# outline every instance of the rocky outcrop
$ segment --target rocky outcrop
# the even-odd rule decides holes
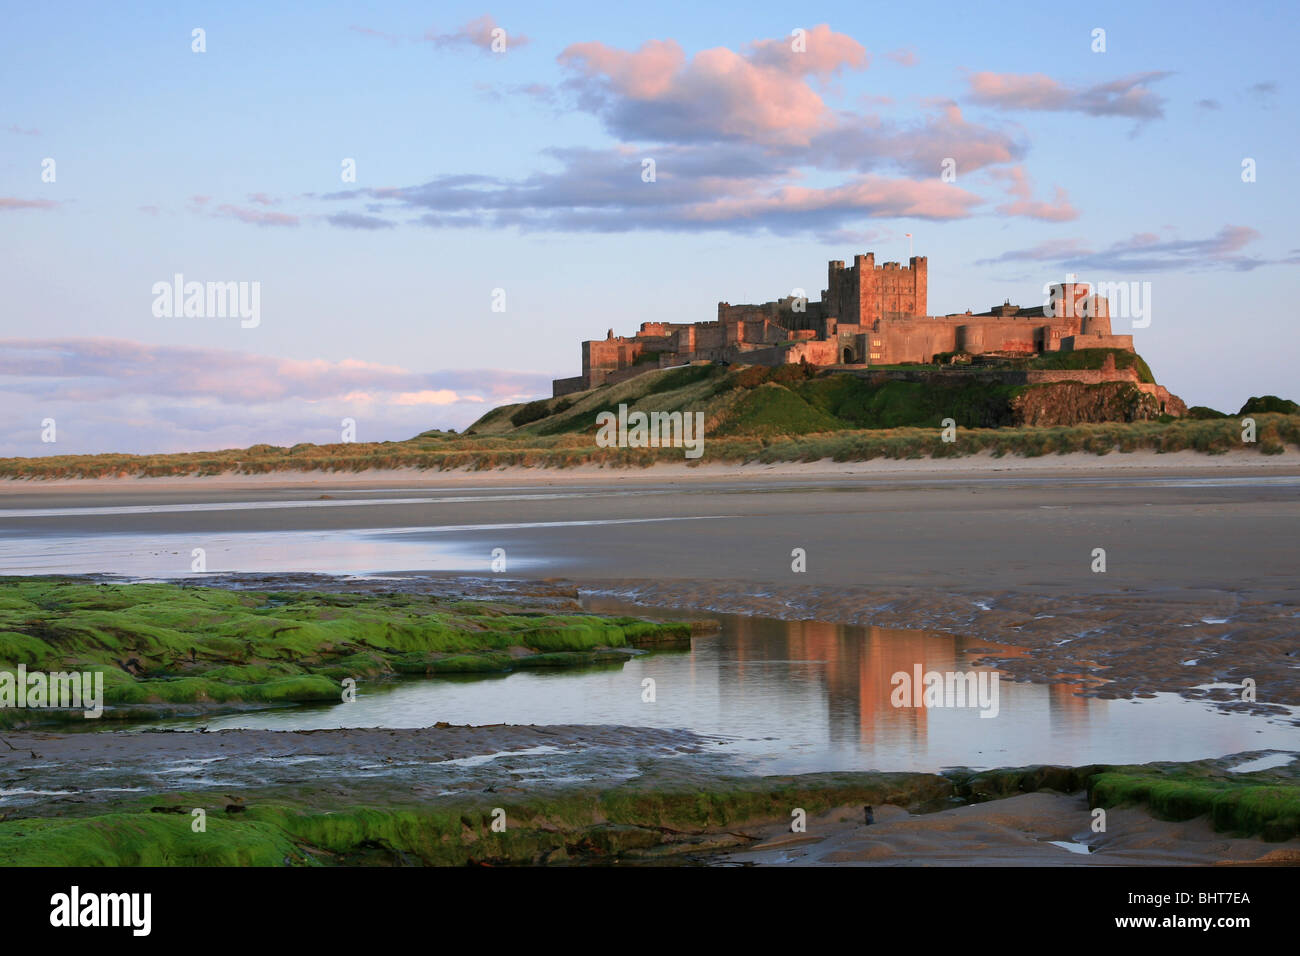
[[[1106,382],[1093,384],[1069,381],[1026,387],[1010,401],[1015,425],[1057,426],[1119,421],[1128,422],[1157,420],[1165,414],[1181,417],[1188,411],[1182,400],[1158,386],[1144,386],[1127,382]]]

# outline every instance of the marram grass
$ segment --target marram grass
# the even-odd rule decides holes
[[[1272,456],[1300,446],[1300,416],[1289,401],[1252,399],[1236,417],[1165,419],[1152,415],[1151,400],[1126,383],[1010,386],[959,375],[940,383],[898,381],[872,382],[853,375],[818,374],[802,366],[730,368],[703,365],[658,371],[574,395],[494,408],[461,434],[434,430],[401,442],[271,446],[159,455],[64,455],[0,459],[0,477],[22,479],[191,476],[312,471],[352,473],[378,469],[487,470],[508,467],[566,468],[587,465],[632,468],[685,460],[681,448],[643,449],[596,446],[596,416],[624,404],[631,410],[704,413],[706,438],[701,463],[788,462],[822,460],[952,458],[981,453],[1030,457],[1077,452],[1101,455],[1115,452],[1192,450],[1212,455],[1239,449]],[[1015,405],[1059,387],[1094,396],[1108,418],[1127,419],[1075,425],[1016,426]],[[1079,352],[1039,361],[1098,368],[1100,357]],[[1248,414],[1257,421],[1257,441],[1243,444],[1240,417]],[[941,422],[951,417],[959,427],[955,443],[941,441]]]

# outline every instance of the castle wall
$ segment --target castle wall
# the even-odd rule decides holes
[[[724,323],[742,321],[767,320],[775,321],[779,315],[779,307],[777,302],[771,302],[759,305],[745,304],[733,306],[721,301],[718,305],[718,323]]]
[[[867,352],[863,360],[871,364],[894,364],[906,362],[930,362],[935,353],[956,350],[957,327],[954,323],[923,321],[888,321],[880,323],[866,332]]]
[[[806,340],[787,345],[742,352],[743,363],[771,367],[789,364],[799,364],[801,360],[813,365],[830,365],[839,363],[836,341]]]
[[[995,382],[1006,385],[1021,385],[1075,382],[1086,384],[1099,384],[1109,382],[1130,382],[1146,393],[1158,394],[1162,387],[1140,382],[1137,371],[1132,368],[1112,369],[1044,370],[990,369],[977,368],[947,369],[888,369],[882,370],[864,369],[853,373],[874,382],[895,381],[927,382],[937,380],[936,376],[951,376],[955,374],[974,380]]]
[[[1133,335],[1116,335],[1082,334],[1061,338],[1061,351],[1073,351],[1097,348],[1115,348],[1134,352]]]
[[[1092,369],[1029,370],[1024,373],[1028,384],[1049,383],[1071,381],[1087,384],[1097,384],[1116,381],[1128,381],[1136,385],[1142,385],[1136,370],[1132,368],[1117,369],[1112,366],[1111,368]]]
[[[737,322],[752,323],[761,322],[768,323],[790,331],[797,330],[817,329],[822,325],[824,318],[823,303],[805,299],[800,303],[802,310],[796,310],[796,300],[791,296],[780,300],[759,305],[748,304],[734,305],[724,302],[718,304],[718,322],[725,324]]]
[[[585,341],[582,345],[582,377],[587,380],[589,388],[603,383],[608,373],[634,364],[641,351],[640,344],[620,337],[616,339]]]
[[[786,348],[789,363],[798,363],[803,360],[812,365],[828,365],[839,364],[841,360],[840,344],[836,339],[830,340],[814,340],[798,342]]]
[[[553,380],[553,398],[586,390],[589,387],[585,378],[582,375],[573,377]]]

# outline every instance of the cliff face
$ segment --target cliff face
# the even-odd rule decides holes
[[[1097,384],[1084,384],[1076,382],[1061,382],[1027,387],[1010,401],[1014,424],[1048,426],[1121,421],[1125,422],[1155,420],[1165,413],[1180,417],[1188,411],[1182,400],[1162,389],[1158,392],[1145,391],[1129,382],[1108,382]]]

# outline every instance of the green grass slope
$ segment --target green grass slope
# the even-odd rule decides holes
[[[960,428],[1003,427],[1016,423],[1015,399],[1032,386],[1009,386],[961,373],[935,376],[930,382],[890,381],[874,383],[857,375],[819,372],[814,367],[793,365],[771,368],[752,366],[733,367],[702,364],[646,373],[626,381],[577,394],[494,409],[465,431],[476,438],[529,436],[542,437],[594,433],[597,414],[626,405],[630,411],[703,412],[709,436],[790,436],[855,429],[938,427],[944,418],[953,418]],[[1117,367],[1136,367],[1143,382],[1155,381],[1141,357],[1117,349],[1096,349],[1007,363],[1014,368],[1043,369],[1099,369],[1108,357],[1115,357]]]

